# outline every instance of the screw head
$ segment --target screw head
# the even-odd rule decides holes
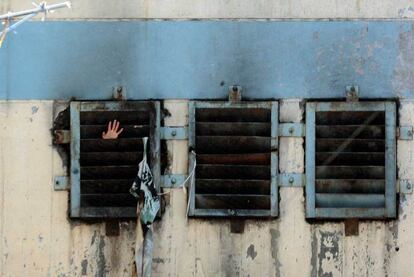
[[[410,183],[407,183],[406,187],[409,191],[412,187]]]
[[[176,183],[176,178],[173,177],[171,180],[171,183],[174,184]]]
[[[292,183],[294,182],[294,178],[292,177],[289,178],[289,183],[293,184]]]
[[[294,132],[294,128],[292,127],[290,127],[288,131],[289,131],[290,135],[291,134]]]
[[[176,130],[173,130],[171,133],[171,134],[174,138],[177,134]]]

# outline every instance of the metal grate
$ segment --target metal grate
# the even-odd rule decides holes
[[[190,110],[189,143],[196,153],[197,165],[195,175],[195,183],[191,187],[189,216],[244,216],[248,217],[263,216],[277,216],[277,167],[277,137],[278,107],[276,102],[256,103],[199,102],[190,102]],[[190,160],[190,168],[192,168],[195,161],[193,156]]]
[[[396,113],[395,103],[385,102],[331,103],[308,103],[306,121],[306,166],[307,218],[387,218],[396,216],[396,145],[395,141]]]
[[[159,184],[159,102],[127,102],[71,102],[71,109],[71,202],[71,217],[90,218],[132,218],[136,216],[136,199],[128,192],[138,171],[138,165],[143,155],[142,137],[149,137],[149,149],[150,165],[154,174],[155,184]],[[101,138],[102,132],[106,130],[108,122],[117,119],[124,129],[118,139],[105,140]]]

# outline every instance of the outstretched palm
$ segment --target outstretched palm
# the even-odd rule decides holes
[[[116,120],[115,119],[112,123],[111,120],[108,124],[107,132],[103,132],[102,134],[102,138],[105,139],[117,139],[120,133],[121,134],[123,130],[123,128],[122,127],[119,131],[120,122]]]

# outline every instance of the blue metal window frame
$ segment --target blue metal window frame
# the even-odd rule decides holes
[[[194,171],[194,184],[190,184],[188,201],[189,203],[188,216],[201,217],[232,217],[236,216],[241,217],[277,217],[279,213],[278,200],[278,167],[278,121],[279,111],[278,102],[274,101],[262,102],[238,102],[236,103],[220,101],[215,102],[211,101],[189,101],[189,149],[195,149],[196,145],[196,124],[195,113],[197,108],[265,108],[271,110],[271,184],[271,204],[268,210],[259,210],[235,209],[233,213],[225,209],[196,209],[195,204],[195,185],[196,175]],[[189,169],[193,168],[196,161],[196,156],[190,154],[189,161]]]
[[[311,102],[306,104],[306,201],[306,217],[319,219],[362,218],[380,219],[381,218],[395,218],[397,205],[396,200],[397,187],[396,164],[396,102],[384,101],[386,102]],[[385,208],[315,208],[315,125],[315,113],[321,111],[385,111]]]
[[[77,218],[87,219],[100,218],[131,218],[136,217],[136,208],[128,208],[127,213],[123,214],[118,212],[116,207],[89,207],[85,208],[81,207],[81,185],[80,150],[80,113],[86,111],[145,111],[150,112],[150,135],[149,140],[151,152],[149,158],[155,186],[158,192],[160,192],[161,173],[160,156],[160,139],[161,141],[160,122],[161,117],[160,108],[160,103],[157,101],[92,101],[88,102],[84,101],[74,101],[70,103],[70,125],[71,133],[70,152],[71,156],[70,175],[70,218]]]

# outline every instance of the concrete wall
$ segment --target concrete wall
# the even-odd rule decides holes
[[[90,1],[72,0],[73,6],[72,11],[61,11],[47,17],[51,19],[111,19],[160,18],[164,19],[209,18],[272,18],[276,19],[283,18],[307,19],[322,18],[342,18],[346,19],[359,18],[373,18],[377,19],[388,18],[414,18],[414,0],[351,0],[347,1],[327,0],[315,0],[311,1],[299,0],[278,1],[274,0],[258,0],[254,1],[246,0],[132,0],[115,1],[107,0]],[[0,13],[12,10],[23,10],[31,6],[31,1],[25,0],[1,0],[0,5]]]
[[[398,220],[385,221],[361,221],[359,236],[345,237],[344,224],[340,222],[310,224],[305,221],[304,188],[280,188],[280,217],[274,220],[247,220],[244,234],[232,234],[228,220],[186,219],[186,196],[182,189],[173,189],[166,195],[167,203],[166,211],[161,221],[154,224],[155,238],[153,269],[153,276],[411,276],[411,264],[414,247],[414,195],[400,195]],[[0,276],[131,276],[136,224],[132,222],[122,222],[120,237],[106,237],[104,224],[88,224],[71,221],[67,218],[68,191],[53,191],[52,176],[65,174],[61,159],[51,145],[50,130],[53,118],[53,101],[2,101],[0,105],[0,181],[0,230],[2,239],[0,243]],[[280,172],[304,172],[303,138],[280,138]],[[398,156],[399,178],[414,179],[413,161],[414,141],[398,141]],[[187,141],[169,141],[168,145],[172,163],[170,173],[184,174],[187,170]],[[166,125],[176,126],[187,124],[187,101],[176,100],[164,103],[172,116],[166,119]],[[302,120],[303,112],[299,100],[285,100],[280,103],[280,121],[285,122],[298,122]],[[414,125],[414,101],[404,100],[399,109],[400,125]]]
[[[60,21],[44,23],[32,22],[20,27],[18,35],[10,34],[0,52],[0,99],[0,105],[0,276],[131,276],[133,271],[133,256],[136,226],[134,222],[121,223],[120,237],[106,237],[104,224],[87,224],[67,219],[68,191],[53,191],[53,176],[66,174],[61,159],[52,146],[50,130],[53,122],[53,102],[42,99],[67,99],[74,95],[104,99],[109,98],[113,86],[126,85],[128,94],[143,99],[163,96],[189,98],[189,92],[206,99],[225,96],[227,85],[238,83],[245,87],[247,92],[257,97],[257,89],[262,89],[271,98],[322,96],[327,98],[342,96],[344,85],[354,82],[363,86],[361,91],[377,96],[405,98],[399,108],[399,125],[414,125],[413,34],[411,20],[414,16],[414,0],[286,1],[262,0],[157,0],[91,1],[73,0],[73,9],[60,11],[49,15],[47,19]],[[247,220],[244,234],[231,234],[229,220],[186,219],[186,196],[182,189],[173,189],[166,195],[167,205],[162,220],[154,224],[155,235],[153,276],[412,276],[411,263],[414,250],[414,198],[413,194],[399,195],[399,219],[390,221],[361,221],[359,236],[345,237],[343,222],[310,224],[305,221],[305,202],[303,188],[280,188],[280,217],[273,220]],[[304,172],[303,138],[280,138],[280,172]],[[414,180],[414,141],[398,141],[398,178]],[[187,173],[187,141],[168,141],[172,164],[168,170],[172,173],[183,174]],[[172,115],[164,124],[173,126],[187,124],[186,100],[170,100],[164,104]],[[280,103],[280,122],[298,122],[304,119],[299,100],[285,100]],[[1,0],[0,13],[32,7],[30,0]],[[196,29],[193,21],[180,25],[178,21],[189,19],[218,19],[241,19],[229,21],[209,20],[209,28]],[[134,19],[171,19],[159,30],[147,26],[161,24],[155,20],[146,23]],[[242,22],[257,26],[243,30]],[[281,75],[286,85],[278,89]],[[163,76],[163,82],[159,82],[152,76]],[[36,99],[40,100],[14,101],[14,99]],[[249,81],[247,86],[238,81]],[[328,22],[342,20],[353,22]]]

